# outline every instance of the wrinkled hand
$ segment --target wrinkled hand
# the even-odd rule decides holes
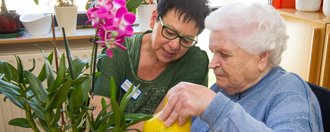
[[[200,116],[209,105],[216,95],[212,90],[204,86],[186,82],[181,82],[169,90],[167,94],[168,101],[160,116],[160,120],[164,121],[166,126],[168,127],[172,125],[176,120],[178,120],[179,126],[183,125],[189,117],[194,116]]]

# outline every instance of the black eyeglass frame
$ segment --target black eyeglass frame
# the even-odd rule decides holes
[[[161,33],[164,38],[171,40],[173,40],[179,37],[180,38],[180,42],[179,42],[181,46],[186,47],[184,48],[189,48],[194,46],[194,45],[198,43],[198,41],[189,37],[183,36],[182,36],[175,30],[168,26],[164,24],[163,19],[162,21],[161,17],[159,17],[159,20],[161,24],[162,28],[162,29]],[[165,35],[164,36],[164,31],[165,29],[167,33],[168,31],[169,30],[174,33],[176,34],[174,38],[173,36],[172,38]],[[182,44],[182,40],[184,39],[188,39],[192,41],[191,45],[188,45]],[[196,37],[197,39],[199,38],[197,37]]]

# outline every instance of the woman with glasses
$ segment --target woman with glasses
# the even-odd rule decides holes
[[[100,101],[102,97],[109,98],[109,83],[110,77],[114,78],[118,88],[118,100],[121,101],[121,99],[131,85],[139,86],[137,91],[128,104],[126,111],[129,113],[142,113],[151,114],[155,113],[161,109],[162,105],[158,106],[162,101],[165,95],[170,88],[182,81],[194,83],[207,86],[208,68],[209,61],[206,52],[197,47],[197,37],[204,29],[204,20],[210,11],[207,0],[160,0],[157,5],[157,9],[153,11],[150,24],[152,31],[147,31],[142,34],[137,34],[132,37],[126,38],[124,44],[128,50],[113,49],[113,53],[117,56],[113,58],[103,57],[98,63],[98,69],[101,73],[96,82],[94,101],[97,106],[96,113],[101,109]]]

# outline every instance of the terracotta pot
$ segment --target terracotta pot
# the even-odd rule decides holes
[[[19,15],[15,13],[9,13],[7,14],[0,14],[0,34],[3,34],[16,33],[20,31],[20,26]]]

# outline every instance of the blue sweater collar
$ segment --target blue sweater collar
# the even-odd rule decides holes
[[[269,84],[269,82],[273,80],[277,75],[274,73],[280,72],[285,70],[280,67],[281,66],[275,66],[257,83],[251,86],[251,87],[244,91],[240,93],[234,95],[230,95],[228,94],[220,88],[215,85],[217,84],[212,84],[214,85],[210,88],[217,93],[220,92],[222,93],[229,98],[234,101],[238,101],[243,98],[247,95],[251,93],[255,92],[264,87],[261,86]]]

